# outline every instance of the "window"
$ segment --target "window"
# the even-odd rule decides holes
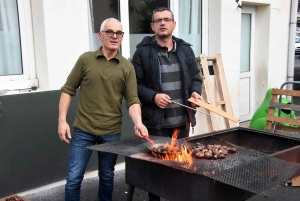
[[[183,1],[179,1],[179,9],[178,30],[179,30],[178,37],[181,38],[192,45],[193,45],[192,48],[194,52],[196,57],[200,56],[201,51],[202,53],[201,46],[202,42],[201,41],[201,37],[202,15],[202,1],[196,0],[187,0]]]
[[[32,86],[37,86],[37,82],[36,78],[34,56],[33,41],[32,24],[31,19],[30,0],[1,0],[0,3],[0,69],[0,89],[10,89],[8,90],[23,89],[29,88]]]
[[[122,54],[125,58],[132,58],[133,55],[136,49],[136,45],[141,42],[145,36],[153,36],[154,34],[150,26],[152,19],[152,12],[155,8],[162,7],[170,8],[173,12],[175,21],[177,22],[176,28],[173,33],[176,37],[184,39],[188,43],[192,44],[192,48],[196,56],[199,56],[202,50],[201,48],[202,44],[202,5],[203,1],[195,0],[186,0],[184,1],[170,0],[99,0],[89,0],[90,14],[90,49],[94,50],[98,49],[102,42],[98,39],[98,33],[100,25],[105,18],[112,17],[116,18],[121,21],[124,33],[125,31],[121,48]]]
[[[1,42],[0,51],[0,76],[7,75],[19,75],[23,74],[22,65],[21,52],[21,48],[19,30],[19,24],[17,6],[17,1],[12,1],[7,0],[5,1],[0,1],[0,29],[0,44]]]
[[[170,8],[169,3],[170,5],[169,0],[144,0],[140,1],[136,0],[129,0],[129,18],[130,40],[130,57],[131,59],[136,49],[136,45],[141,42],[144,37],[147,36],[153,36],[154,34],[152,30],[150,25],[152,21],[152,13],[155,8],[161,7],[165,7]]]
[[[103,21],[108,18],[115,18],[119,20],[120,20],[120,14],[119,8],[120,10],[119,0],[89,0],[90,14],[89,22],[90,26],[90,49],[93,50],[97,50],[101,45],[102,44],[98,37],[98,34],[100,30],[100,27]]]

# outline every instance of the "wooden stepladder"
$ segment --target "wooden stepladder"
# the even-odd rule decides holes
[[[225,74],[224,70],[223,65],[221,54],[217,54],[216,56],[206,56],[205,54],[201,54],[200,57],[197,57],[198,66],[200,70],[200,75],[203,81],[202,90],[202,96],[205,102],[214,107],[219,108],[223,111],[233,116],[233,112],[229,93]],[[222,129],[220,123],[218,115],[205,108],[207,123],[209,132],[216,131]],[[236,126],[236,122],[230,120],[224,116],[223,116],[225,128],[231,128]],[[209,67],[208,60],[212,62],[214,81],[212,78]],[[215,83],[215,85],[212,84]]]

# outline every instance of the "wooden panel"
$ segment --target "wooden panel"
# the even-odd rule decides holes
[[[216,61],[216,57],[214,56],[207,56],[207,61]]]
[[[224,101],[219,101],[215,103],[217,104],[215,105],[223,105],[227,103]]]
[[[202,101],[197,101],[193,98],[190,98],[187,100],[193,103],[209,110],[226,118],[234,122],[238,122],[239,120],[239,119],[230,114],[227,113],[217,108]]]
[[[300,133],[300,127],[290,126],[288,125],[293,125],[300,126],[300,121],[299,119],[287,118],[279,116],[275,116],[274,113],[276,108],[279,109],[291,111],[292,110],[300,111],[300,106],[292,104],[288,104],[280,103],[277,102],[278,95],[295,96],[299,96],[300,98],[300,91],[291,90],[277,89],[272,89],[272,95],[271,100],[269,106],[268,114],[266,120],[266,124],[265,131],[272,132],[274,132],[284,134],[291,132],[292,133]],[[288,124],[286,125],[281,125],[283,124]]]
[[[206,114],[207,112],[206,117],[208,127],[208,131],[211,132],[215,131],[214,130],[212,121],[208,114],[211,114],[209,110],[207,109],[205,109]],[[201,95],[204,100],[207,101],[207,97],[206,92],[204,88],[205,88],[203,84],[202,86],[202,93]]]
[[[273,121],[289,124],[296,125],[300,126],[300,120],[290,118],[286,118],[272,115],[268,116],[267,117],[267,121]]]
[[[273,116],[274,116],[275,109],[273,108],[269,108],[267,116],[267,118]],[[271,129],[272,125],[272,122],[267,120],[266,124],[266,128]],[[270,103],[271,102],[276,102],[277,97],[276,96],[272,96],[271,99]]]
[[[300,186],[300,176],[293,178],[291,182],[292,182],[292,186]]]
[[[217,54],[216,56],[218,68],[218,72],[221,86],[223,91],[222,93],[223,97],[223,100],[227,103],[224,106],[224,111],[230,114],[233,114],[233,111],[230,98],[230,94],[228,90],[228,86],[227,83],[222,59],[221,54]],[[229,122],[231,128],[232,127],[236,126],[236,125],[233,121]]]
[[[296,132],[299,133],[300,129],[299,127],[284,126],[284,125],[279,124],[276,126],[276,130],[287,130],[292,132]],[[297,136],[300,137],[300,135]]]
[[[209,132],[213,132],[214,130],[212,121],[208,114],[210,114],[210,111],[206,109],[205,110],[206,114],[207,112],[206,117],[208,129]],[[207,96],[205,88],[205,87],[204,83],[202,86],[202,93],[201,95],[205,102],[206,101],[207,103]],[[200,70],[200,76],[203,77],[203,72],[202,74],[203,70],[202,72],[200,62],[200,57],[197,58],[199,58],[198,67]]]
[[[203,78],[203,83],[205,87],[206,94],[207,100],[206,98],[206,102],[214,106],[215,106],[215,98],[213,95],[213,88],[212,84],[210,80],[210,75],[208,67],[208,63],[205,54],[201,54],[200,57],[202,66]],[[210,114],[214,117],[211,120],[215,131],[216,130],[220,130],[220,125],[219,120],[216,114]]]
[[[217,97],[215,98],[219,100],[224,100],[223,91],[223,87],[221,83],[220,78],[219,68],[217,63],[216,60],[212,62],[213,64],[214,75],[215,79],[216,93]],[[228,120],[224,118],[224,122],[225,128],[230,128],[230,125]],[[221,105],[220,106],[223,111],[226,111],[225,104],[223,104]],[[224,101],[225,103],[227,102],[225,101]]]
[[[298,105],[288,104],[273,102],[272,101],[269,105],[270,108],[277,108],[281,109],[288,110],[300,111],[300,106]]]
[[[197,62],[201,61],[200,72],[201,77],[202,75],[204,89],[202,94],[204,101],[208,103],[204,108],[210,115],[206,115],[209,120],[207,121],[210,128],[214,127],[213,130],[220,130],[219,115],[223,117],[224,123],[225,128],[235,127],[239,119],[233,116],[233,112],[232,110],[230,98],[227,86],[225,74],[223,67],[223,63],[222,61],[221,54],[214,56],[206,56],[205,54],[201,54],[201,56],[196,58]],[[212,61],[214,74],[211,76],[208,65],[208,61]],[[213,87],[213,83],[211,79],[213,76],[215,83],[215,90]],[[214,112],[212,109],[213,108],[217,109]],[[222,109],[218,109],[216,106],[220,107]],[[229,114],[231,119],[227,118]],[[216,111],[217,110],[219,114]]]
[[[273,89],[272,92],[273,95],[282,95],[293,96],[300,97],[300,91],[292,90],[277,89]]]
[[[297,131],[293,129],[292,130],[290,126],[290,130],[288,131],[281,128],[277,129],[271,129],[265,128],[264,131],[272,133],[280,134],[284,135],[288,135],[292,137],[298,137],[298,138],[300,137],[299,134],[299,130]],[[275,126],[277,127],[278,126],[279,128],[279,125]]]

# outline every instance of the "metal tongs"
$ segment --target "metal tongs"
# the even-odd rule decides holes
[[[155,144],[155,142],[153,140],[146,136],[147,137],[144,137],[146,140],[153,144]]]

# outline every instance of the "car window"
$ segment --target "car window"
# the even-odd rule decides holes
[[[296,43],[300,43],[300,38],[296,38],[295,41]]]

